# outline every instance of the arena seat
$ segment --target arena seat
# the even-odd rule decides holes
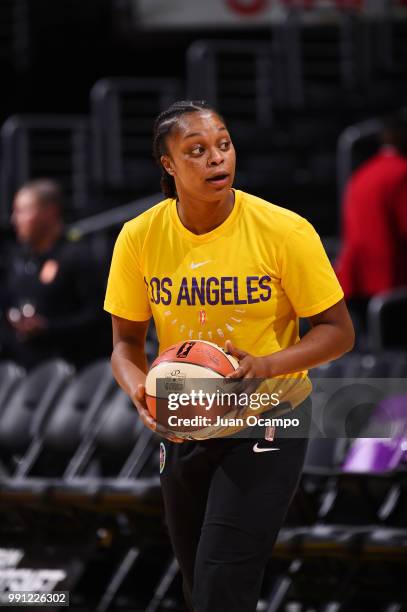
[[[47,177],[57,180],[62,184],[69,204],[65,212],[68,219],[73,220],[90,214],[90,150],[88,117],[79,115],[15,115],[8,118],[2,126],[1,135],[2,164],[1,169],[1,188],[0,193],[2,205],[0,216],[5,225],[9,221],[10,209],[14,194],[21,185],[29,179]]]
[[[407,61],[405,46],[405,42],[407,34],[406,20],[398,18],[390,11],[382,15],[380,19],[372,19],[367,22],[370,42],[370,58],[372,78],[372,83],[376,86],[373,91],[374,99],[371,101],[381,105],[391,95],[402,100],[405,96],[406,91]],[[374,44],[377,40],[381,41],[380,47]]]
[[[306,108],[324,110],[333,106],[343,111],[344,101],[347,106],[360,106],[363,102],[363,91],[370,82],[364,20],[344,14],[335,23],[323,24],[304,23],[295,11],[289,11],[285,22],[271,27],[269,40],[251,40],[206,39],[195,41],[187,50],[187,89],[189,97],[203,97],[219,108],[220,112],[232,119],[234,114],[240,114],[236,99],[237,92],[243,100],[240,112],[259,116],[264,112],[263,125],[270,125],[271,113],[271,99],[277,108],[294,111],[302,110]]]
[[[382,122],[377,118],[371,118],[352,125],[346,126],[339,135],[336,148],[337,166],[338,209],[338,220],[342,221],[342,204],[345,187],[353,172],[364,162],[372,156],[377,153],[380,146],[380,132],[382,128]]]
[[[158,612],[163,604],[166,602],[162,601],[165,599],[172,584],[176,578],[179,572],[179,566],[177,561],[174,557],[165,568],[163,574],[157,584],[152,598],[145,609],[145,612]]]
[[[91,364],[78,373],[57,403],[44,429],[41,441],[37,447],[29,449],[18,476],[34,476],[38,475],[51,476],[56,476],[62,473],[81,440],[96,424],[100,410],[107,395],[113,392],[116,386],[111,371],[110,361],[106,360],[100,360]],[[40,455],[44,452],[44,460]]]
[[[321,503],[318,512],[317,520],[325,522],[357,524],[382,522],[392,513],[394,521],[394,509],[405,490],[405,472],[403,460],[405,453],[403,449],[405,434],[405,401],[402,395],[392,395],[381,402],[379,398],[380,387],[373,386],[364,391],[364,384],[354,384],[349,386],[349,394],[343,397],[353,402],[357,411],[367,416],[364,423],[359,423],[360,429],[359,437],[351,441],[344,438],[311,440],[304,469],[303,480],[320,494]],[[389,424],[389,439],[380,440],[376,436]],[[343,410],[339,404],[339,414]],[[400,514],[400,504],[396,513]]]
[[[364,539],[362,553],[370,557],[381,558],[385,557],[393,561],[398,558],[404,561],[407,545],[407,529],[400,529],[384,527],[378,527],[371,530]]]
[[[313,410],[312,437],[343,438],[351,442],[354,438],[365,437],[386,437],[390,425],[390,421],[386,424],[383,418],[375,418],[375,411],[394,394],[402,396],[406,391],[403,376],[406,366],[405,356],[400,353],[388,353],[381,355],[355,355],[343,368],[340,363],[334,362],[318,368],[311,373],[311,378],[313,382]],[[345,372],[346,376],[340,377],[324,376],[330,372],[337,373]],[[397,406],[394,406],[394,423],[397,418]],[[323,377],[315,376],[314,371],[324,373]]]
[[[350,559],[355,557],[361,549],[365,536],[370,532],[371,526],[363,524],[359,526],[336,524],[329,525],[321,524],[316,524],[307,529],[301,528],[296,529],[295,532],[297,537],[296,541],[298,549],[296,554],[300,554],[301,558],[312,557],[323,557],[327,556],[335,558],[344,557]]]
[[[396,471],[397,477],[392,485],[383,497],[378,513],[381,522],[387,526],[401,528],[406,527],[407,507],[407,473],[405,465]]]
[[[406,349],[407,345],[407,333],[404,319],[407,303],[407,287],[402,287],[373,297],[369,302],[367,311],[368,333],[369,342],[371,350],[377,353],[385,349]]]
[[[52,497],[59,503],[90,507],[95,502],[106,510],[116,506],[135,507],[135,503],[144,505],[149,495],[155,505],[159,504],[158,512],[161,510],[161,495],[158,491],[159,483],[156,477],[158,469],[158,439],[150,429],[146,428],[138,417],[136,409],[125,393],[120,389],[111,397],[106,399],[103,411],[96,425],[82,441],[66,469],[62,480],[53,486]]]
[[[280,572],[266,597],[267,605],[263,610],[302,610],[324,612],[372,610],[387,612],[405,609],[397,602],[405,601],[405,559],[402,555],[402,547],[405,543],[406,530],[377,530],[375,526],[351,530],[347,527],[341,529],[339,525],[336,529],[314,529],[312,535],[312,544],[306,556],[294,558],[286,569]],[[271,566],[275,571],[282,566],[281,561],[277,559]],[[333,534],[337,538],[334,548],[327,541]],[[392,606],[388,606],[390,601],[394,602]],[[393,557],[392,550],[396,553]]]
[[[128,397],[121,389],[117,389],[113,395],[105,400],[99,420],[79,446],[71,460],[64,475],[67,479],[80,476],[113,477],[118,475],[142,432],[145,428],[138,416],[137,410]]]
[[[146,478],[141,477],[135,478],[122,478],[102,480],[97,499],[100,508],[105,512],[119,511],[138,516],[142,515],[146,517],[161,517],[163,512],[163,504],[160,480],[158,473],[158,464],[157,466],[157,475]]]
[[[6,407],[8,399],[18,382],[24,377],[24,370],[14,362],[10,361],[2,361],[0,364],[0,417],[4,408]]]
[[[350,474],[340,473],[333,475],[322,483],[317,481],[319,488],[315,486],[313,509],[315,513],[310,522],[302,525],[294,525],[288,520],[279,535],[273,555],[285,558],[299,558],[327,556],[333,557],[340,556],[351,557],[361,554],[366,538],[374,530],[387,525],[393,528],[405,526],[406,495],[405,474],[396,470],[388,473],[378,474],[354,473]],[[303,480],[300,489],[311,486],[305,475],[305,486]]]
[[[396,527],[405,526],[406,497],[406,474],[404,470],[397,469],[382,473],[350,472],[342,472],[337,459],[344,454],[337,451],[343,440],[316,439],[311,442],[300,484],[288,513],[284,528],[279,537],[277,555],[290,558],[297,556],[326,554],[332,556],[336,554],[350,555],[355,553],[354,547],[361,545],[361,538],[374,526],[385,524]],[[326,467],[324,461],[331,459],[331,466]],[[332,461],[336,454],[336,460]]]
[[[310,370],[311,379],[324,378],[351,378],[358,375],[358,372],[360,368],[361,355],[355,351],[350,353],[347,353],[340,358],[318,366]]]
[[[78,447],[80,442],[95,425],[99,416],[99,412],[107,395],[113,392],[115,385],[109,361],[102,360],[96,362],[85,368],[74,378],[61,395],[38,437],[34,439],[24,455],[14,476],[2,482],[1,488],[3,501],[11,502],[16,499],[29,500],[39,498],[47,492],[52,486],[52,480],[60,478],[64,472],[74,452]]]
[[[9,397],[7,404],[4,408],[0,417],[0,449],[2,465],[8,475],[19,473],[23,461],[23,457],[31,445],[36,445],[55,403],[73,374],[73,368],[61,360],[49,360],[35,368],[21,380]],[[14,367],[10,366],[7,370],[12,373]]]
[[[340,112],[341,107],[360,107],[363,103],[363,93],[369,83],[369,67],[368,56],[369,50],[366,44],[365,27],[364,20],[345,12],[339,15],[337,20],[327,23],[305,23],[293,9],[281,28],[281,44],[284,50],[284,66],[287,76],[292,110],[299,110],[307,108],[322,111],[336,107]]]
[[[188,49],[186,54],[187,70],[187,94],[192,99],[205,99],[226,117],[231,128],[239,132],[235,135],[239,140],[250,139],[250,130],[256,127],[264,129],[272,125],[272,104],[282,102],[283,93],[281,89],[282,84],[278,71],[278,49],[270,40],[202,40],[194,41]]]
[[[47,508],[51,502],[56,507],[75,508],[83,510],[114,513],[118,510],[156,515],[162,512],[161,490],[158,475],[158,440],[152,431],[144,427],[138,418],[137,411],[123,391],[116,387],[111,374],[110,362],[101,361],[93,364],[78,374],[59,399],[40,436],[29,448],[14,477],[2,481],[1,488],[3,505],[9,508],[16,504],[23,504],[37,510]]]
[[[137,557],[134,550],[128,547],[123,557],[123,561],[119,563],[104,593],[94,612],[106,612],[115,606],[116,601],[120,601],[124,609],[129,610],[148,612],[157,612],[166,610],[181,611],[185,610],[182,599],[181,583],[177,565],[174,561],[173,554],[164,537],[164,542],[159,546],[150,542],[148,546],[139,548]]]
[[[285,527],[296,527],[306,525],[311,525],[320,520],[321,510],[336,492],[336,482],[341,473],[341,467],[348,444],[347,440],[340,438],[317,438],[310,438],[299,486],[289,508],[285,522]],[[285,535],[285,543],[289,540],[288,531]]]
[[[403,560],[405,556],[405,550],[407,530],[387,527],[364,523],[360,525],[346,524],[319,524],[290,528],[282,527],[273,551],[273,556],[279,558],[300,559],[328,557],[335,558],[353,559],[361,557],[371,561],[380,556],[395,560]]]
[[[340,467],[343,461],[346,446],[341,438],[314,438],[310,439],[304,465],[304,472],[310,474],[319,473],[323,474],[324,472],[328,474],[335,473]]]
[[[93,173],[95,184],[106,189],[119,190],[131,190],[133,198],[135,192],[142,195],[156,191],[159,181],[159,171],[151,155],[151,138],[153,122],[158,113],[180,97],[181,86],[178,80],[167,78],[112,78],[99,80],[93,87],[90,95],[91,111],[93,159]]]
[[[407,371],[407,352],[400,350],[382,350],[378,353],[373,353],[362,355],[360,362],[360,368],[358,374],[362,378],[405,378]]]
[[[384,499],[398,479],[397,471],[380,474],[352,473],[340,473],[328,483],[318,514],[318,521],[323,523],[357,525],[380,523],[380,512]]]

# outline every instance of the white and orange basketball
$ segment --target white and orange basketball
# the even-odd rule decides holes
[[[178,343],[168,348],[159,355],[152,365],[148,373],[146,381],[146,401],[149,412],[157,421],[169,431],[176,433],[188,433],[190,437],[194,437],[193,432],[198,433],[202,428],[200,424],[172,427],[168,426],[168,417],[172,414],[168,409],[168,399],[169,393],[190,394],[194,388],[198,392],[198,387],[211,393],[218,387],[224,388],[225,377],[235,371],[239,364],[237,360],[217,345],[208,341],[196,340],[191,340]],[[179,406],[176,411],[177,416],[181,421],[205,414],[214,421],[218,415],[223,416],[230,411],[230,406],[214,402],[209,411],[205,411],[202,405],[195,405],[191,403]]]

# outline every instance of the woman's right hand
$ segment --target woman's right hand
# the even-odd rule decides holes
[[[173,442],[178,443],[184,442],[184,439],[183,439],[171,434],[161,425],[154,419],[148,410],[145,398],[145,385],[139,384],[135,395],[132,399],[135,406],[144,425],[161,436]]]

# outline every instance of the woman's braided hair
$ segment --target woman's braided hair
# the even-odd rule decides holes
[[[181,116],[188,113],[199,112],[203,110],[214,111],[217,115],[218,113],[204,101],[183,101],[174,102],[167,110],[160,113],[156,119],[154,124],[153,139],[153,155],[157,163],[161,169],[161,178],[160,182],[162,191],[167,198],[176,198],[177,196],[175,181],[173,177],[167,173],[161,162],[161,156],[168,154],[166,142],[167,136],[169,135]]]

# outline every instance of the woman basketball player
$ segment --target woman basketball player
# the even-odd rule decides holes
[[[288,210],[233,188],[236,154],[226,125],[218,113],[201,102],[176,102],[155,120],[154,154],[162,169],[162,186],[166,199],[123,226],[114,250],[105,304],[113,319],[113,341],[112,368],[117,381],[133,401],[145,425],[162,433],[145,407],[144,388],[147,366],[144,348],[149,319],[153,315],[161,350],[184,339],[201,339],[226,344],[226,348],[241,361],[234,376],[242,378],[270,378],[293,374],[307,380],[307,369],[340,356],[353,347],[354,332],[341,289],[315,230],[305,219]],[[299,480],[308,439],[279,437],[278,429],[275,439],[223,438],[186,442],[167,434],[161,447],[161,481],[169,534],[183,577],[184,595],[191,612],[255,612],[266,564]],[[311,329],[299,340],[298,317],[308,317]],[[201,298],[192,290],[199,284]],[[304,396],[300,407],[310,401]]]

